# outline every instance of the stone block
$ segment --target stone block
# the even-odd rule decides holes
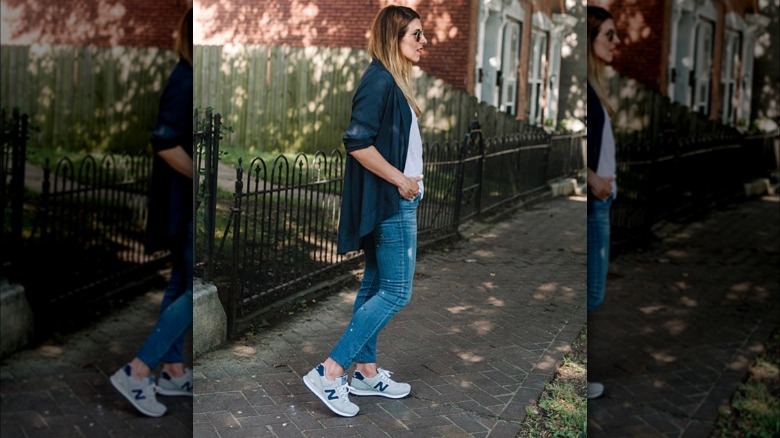
[[[225,311],[219,299],[216,286],[212,284],[204,284],[199,279],[195,279],[193,295],[193,351],[194,359],[220,345],[226,341],[227,337],[227,319]]]
[[[25,296],[24,287],[18,284],[13,284],[9,283],[4,279],[0,279],[0,357],[5,357],[11,353],[25,346],[32,340],[33,334],[33,314]]]

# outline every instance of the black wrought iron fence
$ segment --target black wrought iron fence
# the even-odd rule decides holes
[[[147,200],[152,164],[149,154],[62,157],[52,166],[48,158],[42,165],[27,162],[23,142],[13,140],[26,138],[24,134],[3,140],[3,184],[2,199],[3,215],[19,225],[8,226],[4,221],[2,240],[2,275],[24,285],[32,305],[37,308],[51,309],[61,305],[69,305],[106,294],[128,282],[137,280],[142,273],[152,273],[167,257],[167,253],[145,254],[144,239]],[[5,189],[10,186],[21,191],[22,202],[11,202],[20,192]],[[10,168],[6,166],[6,161],[14,162]],[[24,131],[26,124],[17,128]]]
[[[231,332],[264,306],[304,289],[311,283],[359,259],[360,253],[338,255],[336,251],[337,233],[344,165],[343,149],[327,153],[319,151],[312,155],[299,154],[293,158],[279,156],[270,162],[256,157],[245,165],[241,159],[235,171],[235,189],[231,199],[219,200],[211,212],[207,207],[198,215],[203,217],[197,263],[203,266],[203,273],[229,292],[222,296],[228,315],[228,325]],[[573,135],[553,137],[536,130],[502,138],[484,139],[478,123],[473,125],[463,142],[424,144],[424,198],[418,210],[418,231],[421,240],[431,241],[455,234],[459,225],[469,218],[494,211],[512,203],[549,191],[547,184],[552,179],[575,176],[584,169],[582,135]],[[200,149],[202,163],[211,162],[219,155],[219,131],[212,129],[197,132],[205,145]],[[200,188],[211,187],[209,194],[199,194],[204,199],[216,193],[214,183],[205,180],[217,176],[201,172],[204,180],[197,183]],[[217,225],[214,235],[208,230],[206,217]],[[206,120],[199,120],[195,126],[216,126]],[[215,120],[219,115],[210,113],[205,116]],[[207,134],[213,140],[205,147]]]
[[[774,136],[744,136],[734,131],[725,131],[691,137],[678,137],[675,131],[670,130],[659,135],[656,141],[645,141],[621,144],[617,147],[618,183],[618,196],[611,213],[613,242],[618,249],[651,238],[652,226],[662,220],[685,217],[708,211],[715,205],[739,199],[745,196],[744,184],[754,179],[769,178],[776,165],[772,143]]]

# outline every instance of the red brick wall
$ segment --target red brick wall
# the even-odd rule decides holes
[[[589,1],[590,5],[594,4],[603,6],[610,11],[615,19],[615,24],[622,44],[618,47],[619,53],[612,65],[622,75],[633,78],[651,89],[665,94],[665,90],[661,90],[661,81],[666,63],[663,57],[667,50],[664,46],[664,22],[667,18],[666,4],[665,0],[644,0],[640,2],[633,0],[614,0],[610,1]]]
[[[195,43],[204,45],[251,44],[366,48],[368,34],[373,19],[381,8],[389,4],[411,5],[420,14],[428,45],[419,66],[426,72],[442,79],[460,89],[466,89],[468,70],[469,34],[472,21],[471,14],[471,0],[429,0],[407,1],[377,0],[311,0],[307,1],[241,0],[195,0]]]
[[[181,16],[192,3],[192,0],[118,0],[110,2],[98,0],[0,0],[2,8],[2,29],[1,33],[3,45],[20,45],[43,44],[113,46],[150,47],[172,48],[174,43],[174,35]]]

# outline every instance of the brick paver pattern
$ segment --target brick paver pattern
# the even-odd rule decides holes
[[[582,198],[559,198],[513,214],[510,218],[477,231],[469,239],[419,255],[412,302],[392,320],[379,336],[379,365],[394,372],[393,379],[410,383],[414,391],[407,398],[394,400],[378,397],[350,397],[361,409],[356,417],[344,418],[334,415],[302,384],[301,377],[326,357],[349,321],[356,288],[352,287],[336,293],[272,328],[253,333],[195,360],[194,436],[305,437],[365,436],[420,437],[514,437],[518,432],[528,404],[537,400],[546,383],[550,381],[560,360],[585,324],[585,203]]]
[[[658,232],[662,238],[646,250],[620,255],[611,265],[604,305],[590,316],[588,323],[588,371],[590,379],[605,383],[605,396],[588,403],[589,437],[707,437],[712,433],[720,405],[728,400],[746,376],[748,367],[762,349],[780,318],[779,234],[780,210],[777,196],[767,196],[713,212],[702,220],[685,225],[667,226]]]
[[[192,399],[188,397],[170,397],[158,396],[158,400],[167,406],[168,412],[161,418],[150,418],[139,413],[110,385],[109,376],[132,358],[156,322],[163,293],[155,289],[128,302],[125,308],[76,333],[56,336],[38,347],[18,352],[5,359],[0,367],[0,435],[4,438],[29,437],[192,437]],[[184,348],[191,352],[191,339]]]

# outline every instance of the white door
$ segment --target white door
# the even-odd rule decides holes
[[[540,126],[543,122],[542,118],[543,114],[542,110],[543,106],[541,100],[543,95],[544,81],[544,67],[546,63],[547,45],[547,36],[544,32],[533,30],[532,35],[528,83],[529,89],[529,101],[528,105],[529,115],[528,119],[530,124]]]
[[[697,26],[696,35],[694,78],[694,88],[692,109],[704,115],[708,115],[709,109],[713,44],[713,26],[712,22],[702,19]]]
[[[521,26],[519,22],[513,20],[509,20],[505,23],[502,50],[502,62],[501,101],[500,110],[512,115],[516,115],[517,111],[517,77],[520,49],[520,44]]]
[[[736,93],[737,89],[737,77],[739,61],[739,47],[740,35],[736,31],[730,30],[726,30],[724,37],[724,46],[721,70],[722,100],[722,108],[721,117],[724,124],[732,126],[736,125],[736,109],[738,105]]]

